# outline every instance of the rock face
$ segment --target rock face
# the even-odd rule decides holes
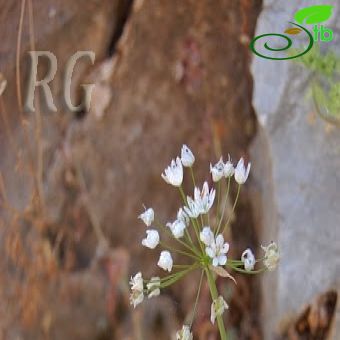
[[[307,96],[310,75],[307,70],[291,61],[273,61],[254,56],[252,69],[254,80],[254,92],[253,103],[260,125],[259,134],[253,146],[252,157],[255,161],[255,173],[257,189],[261,192],[261,216],[263,227],[262,235],[263,243],[277,239],[282,253],[282,259],[275,278],[265,278],[263,284],[263,314],[266,339],[271,339],[279,324],[299,310],[316,295],[332,288],[339,291],[340,281],[340,234],[339,230],[340,212],[339,208],[340,200],[339,188],[340,178],[340,130],[316,117],[315,110]],[[256,35],[267,33],[283,32],[287,25],[287,21],[291,21],[296,10],[318,3],[314,1],[298,1],[290,2],[264,1],[264,7],[258,21]],[[340,8],[335,7],[332,19],[327,22],[327,27],[331,27],[335,33],[333,43],[322,43],[322,48],[331,49],[339,55],[340,23],[336,19],[340,14]],[[327,2],[336,5],[336,1]]]

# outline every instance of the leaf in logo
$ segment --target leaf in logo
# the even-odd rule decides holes
[[[284,31],[284,33],[290,34],[291,35],[295,35],[299,34],[302,30],[300,28],[296,27],[291,27],[293,28],[289,28]]]
[[[315,24],[323,22],[327,20],[331,17],[332,13],[333,6],[331,5],[317,5],[313,6],[307,7],[297,11],[294,16],[295,21],[301,24]]]

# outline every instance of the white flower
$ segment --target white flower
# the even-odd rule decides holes
[[[131,289],[130,300],[130,304],[134,306],[134,308],[143,301],[144,297],[143,290],[143,278],[141,272],[139,272],[133,277],[131,277],[130,281]]]
[[[173,264],[173,260],[169,251],[162,251],[160,255],[159,261],[158,262],[158,266],[163,269],[169,271],[167,272],[171,272]]]
[[[224,165],[222,157],[221,157],[219,161],[213,166],[210,163],[210,171],[212,175],[212,178],[214,182],[217,182],[223,177],[224,173]]]
[[[233,176],[235,171],[235,170],[230,158],[230,155],[228,155],[228,160],[224,165],[224,177],[228,178],[229,177]]]
[[[194,192],[194,196],[195,202],[198,207],[200,214],[204,214],[208,213],[214,202],[216,191],[213,189],[209,190],[211,191],[209,192],[208,182],[204,182],[201,192],[197,187],[195,187]]]
[[[213,259],[212,263],[215,267],[219,265],[225,265],[227,261],[227,257],[225,254],[227,253],[229,249],[229,245],[228,243],[224,243],[224,239],[222,234],[219,234],[213,242],[205,249],[206,253],[209,257]]]
[[[138,218],[142,220],[148,227],[151,225],[154,220],[154,210],[151,208],[149,208],[143,213],[138,216]]]
[[[230,307],[228,305],[221,295],[217,299],[213,300],[212,304],[211,305],[211,321],[213,325],[217,316],[221,316],[224,312],[224,311]]]
[[[152,229],[150,230],[146,230],[147,236],[146,238],[142,240],[142,245],[151,249],[154,249],[159,243],[160,239],[159,234],[157,230]]]
[[[165,169],[164,174],[162,172],[162,177],[167,183],[178,187],[182,184],[183,178],[183,167],[181,161],[179,157],[177,157],[176,160],[172,160],[170,166],[169,166]]]
[[[148,284],[147,282],[148,298],[149,298],[157,296],[161,295],[160,294],[160,278],[158,277],[152,277],[149,282]]]
[[[254,269],[255,263],[256,261],[254,256],[251,250],[251,249],[248,248],[243,252],[241,256],[241,260],[244,264],[244,267],[246,271],[250,271]]]
[[[200,208],[199,204],[190,197],[188,195],[187,200],[188,207],[186,206],[184,206],[184,209],[187,215],[192,218],[196,218],[199,216],[200,212]]]
[[[183,221],[186,226],[188,226],[189,222],[189,217],[181,207],[178,211],[177,216],[177,220]]]
[[[176,333],[176,340],[192,340],[193,338],[193,336],[191,332],[190,331],[190,327],[186,325],[183,325],[182,329]]]
[[[280,257],[278,247],[276,243],[275,242],[271,242],[268,246],[261,246],[261,247],[265,252],[264,264],[267,268],[270,271],[274,270],[276,267],[279,261]]]
[[[235,179],[238,184],[244,184],[246,181],[248,177],[250,171],[251,163],[248,163],[247,168],[245,168],[244,161],[244,160],[245,159],[241,158],[238,163],[235,170]]]
[[[203,228],[203,229],[200,233],[200,240],[207,246],[209,246],[215,241],[214,234],[209,226],[207,226]]]
[[[186,227],[185,223],[181,220],[177,219],[172,223],[167,223],[167,225],[170,229],[174,237],[178,239],[184,236],[184,231]]]
[[[195,158],[192,152],[188,147],[187,145],[183,145],[181,151],[181,160],[184,167],[191,167],[193,164],[195,160]]]
[[[140,272],[138,272],[135,276],[130,278],[130,282],[131,288],[132,290],[136,290],[143,291],[143,280],[142,273]]]

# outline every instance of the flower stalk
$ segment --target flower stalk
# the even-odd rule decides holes
[[[218,292],[217,288],[216,283],[212,274],[208,267],[205,270],[207,278],[207,280],[211,295],[212,299],[214,300],[218,298]],[[222,315],[217,315],[216,317],[221,340],[226,340],[228,339]]]

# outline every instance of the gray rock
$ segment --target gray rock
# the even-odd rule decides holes
[[[315,295],[331,288],[340,289],[340,235],[339,231],[340,211],[340,195],[339,191],[340,177],[340,129],[332,126],[315,116],[314,109],[306,95],[309,89],[310,73],[292,61],[271,61],[254,55],[252,69],[254,80],[254,89],[253,104],[260,123],[259,132],[252,149],[256,188],[261,192],[260,213],[263,233],[262,238],[265,244],[273,239],[278,241],[282,255],[280,266],[276,272],[265,275],[263,282],[263,311],[265,339],[272,339],[280,324],[295,313],[301,310],[302,306],[312,300]],[[277,2],[265,0],[263,11],[258,21],[256,35],[275,32],[282,33],[298,8],[321,3],[316,1]],[[340,22],[335,20],[340,14],[340,8],[335,7],[335,12],[326,25],[334,30],[334,41],[329,43],[322,43],[322,48],[331,49],[340,55]],[[336,323],[339,330],[339,319]],[[335,0],[328,3],[336,4]]]

